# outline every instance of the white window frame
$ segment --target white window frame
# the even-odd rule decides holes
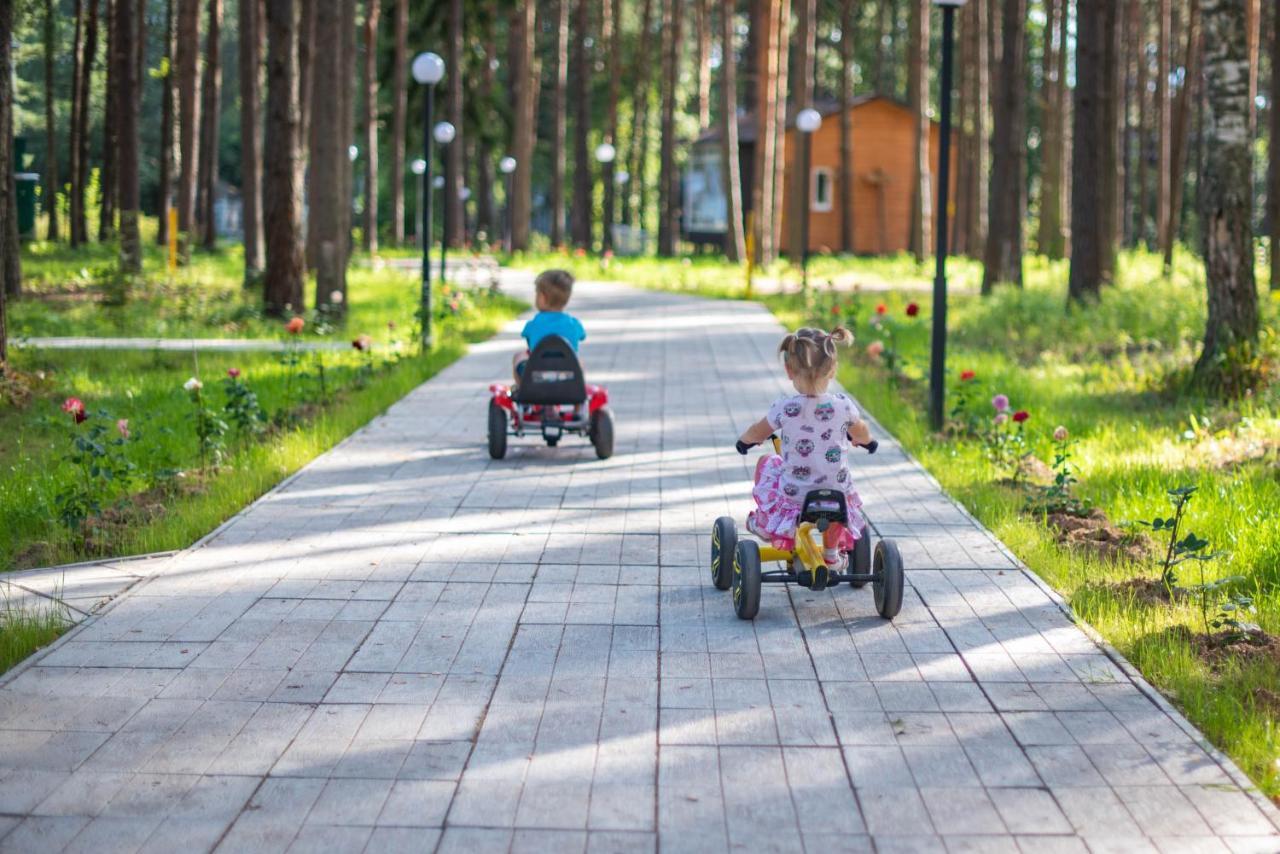
[[[810,183],[810,210],[814,212],[829,212],[833,210],[834,185],[834,170],[829,167],[813,167]],[[825,203],[818,198],[819,174],[825,174],[828,191]]]

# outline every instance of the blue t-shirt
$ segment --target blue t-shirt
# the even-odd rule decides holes
[[[569,343],[576,352],[580,342],[585,339],[586,333],[580,321],[568,313],[557,311],[540,311],[524,327],[521,334],[526,340],[531,352],[546,335],[557,335]]]

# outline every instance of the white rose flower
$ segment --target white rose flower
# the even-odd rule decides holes
[[[203,386],[201,381],[194,377],[193,377],[184,383],[183,388],[188,392],[201,390]]]

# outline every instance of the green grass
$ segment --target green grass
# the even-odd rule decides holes
[[[988,401],[998,391],[1032,414],[1027,424],[1031,450],[1048,463],[1053,460],[1049,433],[1061,423],[1079,440],[1072,459],[1079,469],[1078,495],[1120,522],[1170,515],[1166,489],[1188,483],[1198,486],[1186,526],[1229,554],[1205,568],[1209,577],[1244,576],[1238,591],[1253,595],[1258,612],[1250,618],[1274,636],[1280,633],[1280,390],[1274,384],[1241,401],[1222,403],[1188,392],[1185,378],[1198,349],[1205,314],[1203,271],[1195,256],[1179,252],[1171,279],[1162,279],[1157,256],[1130,252],[1122,255],[1118,281],[1095,307],[1066,309],[1066,263],[1027,258],[1025,289],[1003,287],[987,300],[959,293],[950,300],[948,367],[952,392],[962,369],[977,371],[973,395],[979,412],[994,414]],[[1189,600],[1170,606],[1145,604],[1115,584],[1140,575],[1156,576],[1152,565],[1107,562],[1060,547],[1042,518],[1025,513],[1026,496],[998,481],[1008,476],[989,462],[978,441],[940,436],[929,429],[924,409],[929,350],[930,294],[919,289],[933,271],[906,259],[821,259],[811,267],[811,281],[902,282],[901,291],[851,293],[813,287],[807,297],[792,293],[761,298],[787,326],[846,324],[859,339],[839,379],[953,495],[1001,538],[1023,561],[1067,598],[1078,615],[1109,640],[1272,797],[1280,796],[1280,732],[1277,715],[1280,669],[1274,662],[1233,662],[1213,670],[1198,657],[1179,626],[1200,631],[1201,611]],[[595,259],[568,258],[570,269],[581,275],[612,278],[648,286],[738,298],[743,291],[741,269],[713,260],[615,259],[605,275]],[[866,355],[865,345],[884,336],[868,323],[878,303],[885,303],[906,377],[891,382],[882,361]],[[1263,292],[1264,344],[1275,352],[1280,302]],[[977,283],[981,266],[959,259],[951,264],[963,285]],[[1234,450],[1252,443],[1272,448],[1262,459],[1239,461]],[[564,255],[522,259],[530,267],[565,264]],[[920,317],[910,320],[904,310],[909,301],[920,304]],[[1197,583],[1195,564],[1184,569],[1183,584]]]
[[[22,609],[5,604],[0,611],[0,673],[4,673],[36,651],[50,644],[71,626],[71,622],[62,609],[52,607],[36,609]]]

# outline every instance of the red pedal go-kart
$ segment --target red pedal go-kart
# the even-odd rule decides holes
[[[571,345],[559,336],[550,335],[541,339],[525,363],[519,384],[513,387],[498,383],[492,384],[488,420],[488,447],[491,458],[501,459],[506,455],[508,435],[524,436],[526,432],[540,434],[548,446],[555,447],[565,434],[585,435],[591,442],[599,459],[606,459],[612,455],[614,443],[613,417],[608,407],[608,394],[605,387],[585,384],[581,365]]]

